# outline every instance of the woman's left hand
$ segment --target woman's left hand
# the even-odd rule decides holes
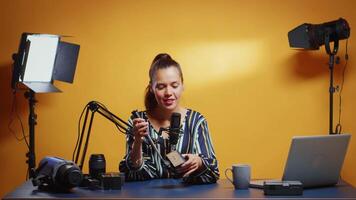
[[[182,165],[177,168],[177,171],[181,174],[183,174],[183,177],[189,176],[191,174],[201,168],[203,164],[202,161],[201,157],[196,154],[182,154],[182,155],[186,160]]]

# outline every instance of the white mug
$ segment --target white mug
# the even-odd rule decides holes
[[[233,164],[232,167],[232,169],[228,168],[225,171],[225,175],[228,180],[234,185],[235,189],[248,189],[250,181],[250,179],[251,169],[249,165],[245,164]],[[233,176],[232,180],[228,177],[227,172],[227,171],[231,171]]]

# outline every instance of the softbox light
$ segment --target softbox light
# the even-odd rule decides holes
[[[73,82],[80,46],[78,45],[60,41],[61,37],[58,35],[23,33],[21,37],[18,53],[14,57],[14,64],[12,82],[12,88],[16,89],[18,82],[22,83],[36,93],[60,92],[60,90],[53,85],[53,81],[56,80],[71,83]]]

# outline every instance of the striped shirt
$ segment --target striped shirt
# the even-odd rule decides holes
[[[198,112],[188,109],[182,124],[177,144],[176,145],[176,151],[182,154],[198,154],[202,159],[203,165],[200,170],[195,172],[188,176],[183,178],[184,182],[192,184],[215,183],[219,177],[218,162],[216,158],[212,142],[210,136],[207,122],[205,118]],[[135,168],[130,158],[130,154],[134,140],[133,136],[131,134],[127,134],[126,156],[125,156],[123,161],[121,161],[119,167],[120,171],[125,173],[126,179],[128,181],[136,181],[160,178],[168,178],[172,177],[171,171],[167,169],[157,153],[144,137],[142,145],[143,164],[137,168]],[[164,158],[166,153],[170,151],[167,146],[167,139],[163,139],[162,135],[154,129],[150,122],[148,120],[149,126],[149,134],[155,143],[158,150]],[[141,118],[148,119],[146,111],[141,111],[139,114]],[[129,120],[129,124],[132,125],[133,116],[131,116]]]

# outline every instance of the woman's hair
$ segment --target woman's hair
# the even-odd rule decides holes
[[[149,73],[149,83],[147,87],[146,86],[145,97],[145,106],[147,111],[151,111],[157,106],[157,102],[155,98],[155,96],[151,89],[150,90],[151,87],[157,71],[160,69],[164,69],[170,67],[175,67],[178,69],[179,73],[182,82],[183,84],[183,76],[182,71],[180,66],[176,61],[172,59],[170,55],[166,53],[161,53],[156,56],[153,61],[150,68]]]

